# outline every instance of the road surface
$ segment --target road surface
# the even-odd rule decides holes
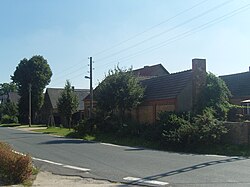
[[[8,128],[0,127],[0,140],[8,143],[12,145],[16,151],[23,153],[29,153],[33,158],[36,165],[43,170],[49,171],[57,174],[68,175],[75,175],[85,177],[89,177],[97,179],[105,179],[110,181],[131,183],[132,184],[140,183],[149,186],[198,186],[219,186],[250,186],[250,159],[241,157],[229,157],[213,155],[202,155],[174,153],[122,146],[118,146],[110,144],[83,141],[81,140],[64,138],[37,133],[18,130]]]

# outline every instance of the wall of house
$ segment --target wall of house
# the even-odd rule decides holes
[[[157,100],[147,101],[143,102],[143,104],[139,106],[135,109],[131,111],[131,115],[132,119],[136,120],[140,123],[145,123],[154,124],[158,118],[158,114],[163,111],[175,111],[176,109],[176,99],[166,99],[162,100]]]
[[[177,100],[176,111],[180,112],[187,111],[191,111],[192,109],[193,100],[192,99],[192,82],[189,82],[191,83],[187,85],[182,92],[178,95]]]

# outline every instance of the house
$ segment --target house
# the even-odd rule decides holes
[[[57,125],[61,124],[61,118],[58,112],[57,104],[58,100],[64,89],[60,88],[47,88],[45,93],[44,96],[44,103],[41,109],[41,117],[42,123],[44,123],[48,125],[53,124],[57,124]],[[82,101],[89,93],[89,89],[74,89],[74,93],[75,93],[78,99],[79,103],[78,110],[77,108],[77,113],[74,114],[74,118],[75,120],[79,120],[83,118],[84,110],[84,104]]]
[[[9,102],[8,101],[9,98],[9,101],[14,103],[17,104],[18,104],[20,97],[18,93],[16,92],[11,92],[7,95],[1,95],[0,98],[0,104],[3,103]]]
[[[169,74],[167,70],[161,72],[161,74],[155,74],[150,77],[140,73],[134,73],[139,76],[147,77],[147,79],[141,79],[141,83],[145,88],[145,96],[143,102],[135,109],[131,111],[131,117],[141,123],[155,123],[159,112],[164,111],[190,111],[196,101],[198,95],[206,82],[206,59],[192,59],[192,69],[176,73]],[[89,105],[89,97],[86,97],[84,101],[86,106]],[[138,72],[145,71],[147,67],[142,69],[134,70],[134,72]]]
[[[169,74],[149,79],[143,80],[142,79],[141,83],[145,88],[145,94],[144,101],[131,113],[134,119],[141,123],[155,123],[158,117],[158,113],[162,111],[174,111],[178,112],[191,111],[199,93],[206,82],[206,59],[192,59],[192,69],[176,73]]]
[[[139,78],[139,80],[142,80],[151,78],[160,76],[165,75],[170,73],[161,65],[163,64],[155,64],[157,65],[148,66],[144,66],[144,67],[139,69],[133,70],[133,74]]]
[[[157,64],[155,65],[149,66],[145,66],[142,68],[137,69],[133,70],[133,74],[141,81],[143,80],[152,78],[165,75],[168,75],[169,73],[163,66],[162,64]],[[90,95],[89,95],[83,100],[85,107],[86,105],[85,116],[88,117],[89,117],[90,109]],[[93,100],[93,107],[94,109],[96,105],[96,101],[94,100]],[[94,94],[94,91],[93,92]]]
[[[249,106],[250,104],[250,68],[249,71],[245,72],[227,75],[220,76],[221,79],[224,80],[224,81],[231,92],[232,96],[229,101],[233,104],[238,105]],[[241,112],[244,114],[250,115],[250,110],[244,109]]]

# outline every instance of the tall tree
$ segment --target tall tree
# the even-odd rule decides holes
[[[37,113],[40,109],[43,102],[43,92],[44,88],[48,85],[51,79],[52,73],[52,72],[48,63],[46,59],[45,59],[41,56],[37,55],[29,59],[29,60],[25,58],[21,60],[16,69],[13,76],[11,77],[14,83],[16,83],[16,84],[18,88],[18,92],[21,97],[19,101],[19,108],[20,122],[25,123],[29,122],[28,121],[29,95],[29,85],[31,85],[32,91],[32,119],[36,118],[37,114]]]
[[[144,94],[144,89],[140,84],[137,78],[133,75],[132,70],[132,69],[127,70],[123,70],[118,67],[113,70],[110,70],[108,74],[104,80],[99,84],[95,94],[97,105],[103,112],[111,113],[118,112],[118,113],[122,120],[124,119],[124,115],[126,110],[131,110],[131,109],[136,107],[142,101]]]
[[[66,121],[66,125],[69,129],[71,128],[72,118],[72,114],[74,114],[77,110],[77,108],[79,104],[78,99],[75,93],[74,94],[74,90],[71,86],[71,84],[67,79],[65,86],[65,87],[61,95],[58,100],[57,106],[58,110],[62,117],[64,117]]]

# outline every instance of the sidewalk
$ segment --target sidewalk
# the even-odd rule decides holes
[[[112,183],[107,181],[101,180],[96,180],[87,178],[75,177],[71,176],[67,176],[55,175],[49,172],[39,172],[39,173],[37,176],[37,177],[32,186],[35,187],[70,187],[68,186],[80,187],[84,186],[89,187],[106,187],[113,186],[111,187],[117,186],[115,187],[122,186],[126,186],[126,185],[119,183]]]

